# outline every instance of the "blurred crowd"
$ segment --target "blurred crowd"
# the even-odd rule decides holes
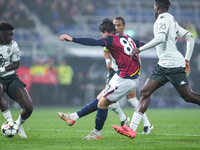
[[[14,28],[23,29],[27,29],[31,30],[35,29],[35,23],[33,19],[30,14],[26,11],[24,4],[19,0],[1,0],[0,3],[0,22],[8,22],[14,25],[16,27]]]
[[[82,22],[79,21],[85,18],[85,17],[89,18],[93,16],[93,17],[97,18],[103,16],[109,17],[109,10],[113,9],[112,3],[105,0],[98,1],[90,0],[80,0],[82,1],[76,0],[37,0],[33,1],[21,0],[0,0],[0,22],[4,21],[12,23],[16,28],[22,28],[26,29],[35,30],[36,24],[33,18],[33,14],[37,16],[42,23],[47,26],[56,34],[62,31],[67,29],[72,30],[76,29],[76,25],[81,26]],[[200,33],[200,24],[194,24],[194,22],[190,22],[193,27],[196,31],[199,36]],[[182,19],[185,20],[184,15],[188,18],[192,18],[187,15],[195,15],[188,13],[182,14]],[[137,14],[134,9],[132,15],[126,17],[131,17],[136,19],[138,17],[133,17],[134,13]],[[153,11],[150,11],[149,14],[140,14],[143,15],[152,16]],[[129,0],[127,3],[128,4],[132,5]],[[190,6],[186,9],[191,10]],[[88,26],[90,26],[90,22],[88,22]],[[141,18],[144,18],[148,19],[145,16]],[[117,9],[121,9],[122,6]],[[153,6],[147,6],[151,8]],[[126,15],[131,15],[127,13]]]
[[[87,62],[77,65],[77,59],[76,61],[76,65],[73,59],[71,61],[64,57],[61,62],[57,63],[55,58],[53,57],[45,60],[40,59],[36,59],[33,63],[29,64],[25,58],[22,58],[21,65],[16,71],[22,81],[26,84],[26,88],[29,92],[33,101],[33,104],[37,106],[63,106],[80,105],[85,104],[86,97],[89,102],[91,97],[87,94],[87,86],[91,84],[96,85],[91,91],[94,91],[93,95],[97,94],[104,87],[107,70],[104,67],[105,63],[101,61],[99,64],[104,64],[100,68],[96,63],[95,65]],[[81,63],[82,59],[78,62]],[[103,68],[104,71],[100,70]],[[84,64],[87,63],[87,65]]]
[[[80,0],[82,1],[76,0],[38,0],[32,1],[22,0],[25,5],[30,9],[32,13],[36,14],[45,25],[50,26],[51,29],[56,33],[61,30],[63,29],[72,28],[73,30],[73,25],[75,25],[77,20],[76,17],[79,15],[85,16],[92,15],[96,15],[96,10],[99,8],[106,8],[109,6],[106,0],[97,1],[89,0]]]

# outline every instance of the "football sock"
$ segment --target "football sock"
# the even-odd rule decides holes
[[[71,113],[70,115],[70,119],[74,120],[75,122],[78,118],[79,120],[79,117],[76,111],[75,113]]]
[[[99,136],[101,135],[101,131],[103,130],[99,130],[95,129],[92,131]]]
[[[130,124],[130,128],[134,131],[136,131],[139,124],[142,118],[143,114],[139,112],[137,112],[135,111],[132,117],[131,123]]]
[[[79,111],[77,111],[77,114],[79,117],[80,118],[89,114],[97,110],[98,99],[96,97],[92,102],[87,104]]]
[[[3,112],[3,114],[4,118],[8,121],[13,121],[11,113],[9,109]]]
[[[123,112],[118,102],[114,103],[113,103],[108,106],[117,114],[121,121],[122,121],[126,120],[126,116]]]
[[[97,108],[97,112],[95,120],[95,129],[98,130],[102,130],[104,124],[106,119],[107,119],[108,109],[103,109]]]
[[[20,114],[18,118],[16,121],[16,122],[18,125],[22,125],[26,120],[24,120],[20,117],[22,116]]]
[[[134,108],[136,111],[137,106],[138,108],[139,102],[138,100],[137,97],[129,99],[128,100]],[[144,113],[142,119],[144,126],[151,126],[151,125],[147,117],[146,113]]]
[[[129,99],[128,98],[128,102],[134,107],[135,110],[138,106],[139,104],[138,98],[137,100],[137,97]]]
[[[146,113],[144,113],[142,119],[144,126],[151,126],[151,125],[147,117]]]

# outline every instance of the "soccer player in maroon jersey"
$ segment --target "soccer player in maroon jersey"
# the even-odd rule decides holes
[[[103,37],[102,39],[94,40],[96,39],[86,38],[73,38],[66,34],[60,36],[60,40],[64,41],[64,40],[73,42],[78,43],[83,45],[94,46],[99,46],[106,47],[109,51],[116,61],[119,67],[119,69],[115,75],[113,77],[109,83],[106,90],[105,91],[103,97],[99,100],[97,108],[97,113],[95,121],[95,129],[89,135],[84,138],[86,140],[91,140],[100,139],[101,137],[101,132],[105,121],[107,117],[108,107],[111,103],[114,103],[129,93],[138,86],[139,81],[139,77],[140,65],[138,56],[136,54],[131,60],[130,57],[133,48],[137,48],[141,46],[141,42],[132,38],[128,36],[124,35],[115,34],[116,31],[115,26],[112,21],[108,19],[104,19],[102,23],[100,24],[99,29]]]

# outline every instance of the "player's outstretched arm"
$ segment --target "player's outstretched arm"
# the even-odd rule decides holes
[[[74,39],[70,36],[66,34],[62,35],[61,34],[60,39],[61,41],[65,41],[64,40],[72,42],[73,40]]]

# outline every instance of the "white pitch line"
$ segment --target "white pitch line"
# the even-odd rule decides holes
[[[46,129],[26,129],[24,130],[35,131],[45,131],[60,132],[64,132],[62,131],[69,132],[90,132],[93,130],[60,130]],[[160,135],[173,136],[198,136],[196,137],[200,136],[200,135],[192,134],[175,134],[163,133],[159,133],[153,132],[152,134],[156,135]],[[118,133],[115,131],[104,131],[102,132],[109,133]],[[140,134],[142,133],[138,133],[136,134]]]

